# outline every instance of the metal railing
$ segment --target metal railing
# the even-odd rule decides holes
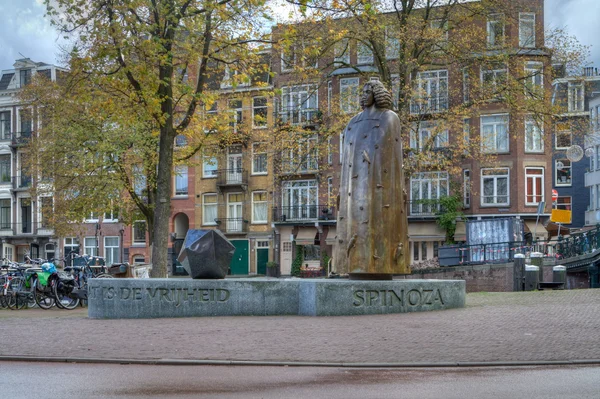
[[[276,222],[312,221],[316,221],[320,220],[325,221],[336,221],[335,207],[324,205],[303,205],[301,206],[273,207],[273,221]]]
[[[445,212],[445,210],[440,203],[434,200],[413,200],[409,202],[409,216],[435,216]]]
[[[23,175],[19,176],[14,176],[12,177],[12,181],[13,189],[22,189],[31,187],[32,183],[32,177],[28,175]]]
[[[232,169],[222,169],[216,171],[217,179],[217,185],[222,186],[228,186],[246,185],[248,181],[247,175],[247,171],[242,168],[236,168]]]
[[[217,223],[219,231],[220,229],[224,234],[247,233],[248,229],[248,220],[241,218],[219,218],[214,220]]]

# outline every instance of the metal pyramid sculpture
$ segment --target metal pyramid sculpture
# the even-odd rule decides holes
[[[193,279],[223,279],[227,275],[233,255],[235,251],[235,246],[218,230],[202,230],[192,229],[187,232],[181,251],[177,259]]]

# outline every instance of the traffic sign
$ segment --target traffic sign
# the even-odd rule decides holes
[[[556,189],[552,189],[552,200],[555,201],[558,199],[558,191]]]

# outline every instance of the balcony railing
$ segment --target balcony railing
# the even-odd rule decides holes
[[[237,168],[233,169],[224,169],[216,171],[217,179],[217,186],[236,186],[247,185],[248,180],[247,177],[247,171],[241,168]]]
[[[320,220],[323,221],[335,221],[336,219],[335,208],[327,205],[303,205],[299,206],[273,207],[273,218],[274,222],[293,222],[316,221]]]
[[[226,234],[238,234],[247,233],[248,229],[248,220],[241,218],[220,218],[215,220],[219,230]]]
[[[434,216],[439,214],[444,211],[442,206],[434,200],[414,200],[409,202],[409,216]]]
[[[279,122],[282,124],[303,125],[314,125],[320,123],[321,113],[318,108],[303,108],[297,107],[295,108],[281,108],[279,115]]]
[[[45,222],[35,222],[37,223],[29,222],[20,222],[14,223],[10,222],[0,221],[0,236],[9,233],[9,235],[31,234],[44,235],[54,235],[54,229]]]
[[[14,176],[12,177],[13,189],[23,189],[31,187],[32,179],[32,177],[27,175],[22,175],[20,176]]]
[[[317,172],[319,168],[317,158],[313,156],[306,157],[301,157],[297,159],[281,159],[281,173],[287,174],[308,173],[313,173]]]
[[[32,135],[32,131],[23,131],[19,132],[14,132],[12,136],[12,142],[14,145],[18,145],[25,144],[31,139]]]

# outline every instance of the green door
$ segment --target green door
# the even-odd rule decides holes
[[[249,244],[248,240],[231,240],[231,243],[236,247],[232,260],[230,264],[230,274],[235,275],[245,275],[249,274]]]
[[[266,265],[268,261],[268,255],[269,249],[267,248],[260,248],[256,250],[257,252],[256,258],[257,264],[257,274],[260,274],[265,275],[266,273]]]

